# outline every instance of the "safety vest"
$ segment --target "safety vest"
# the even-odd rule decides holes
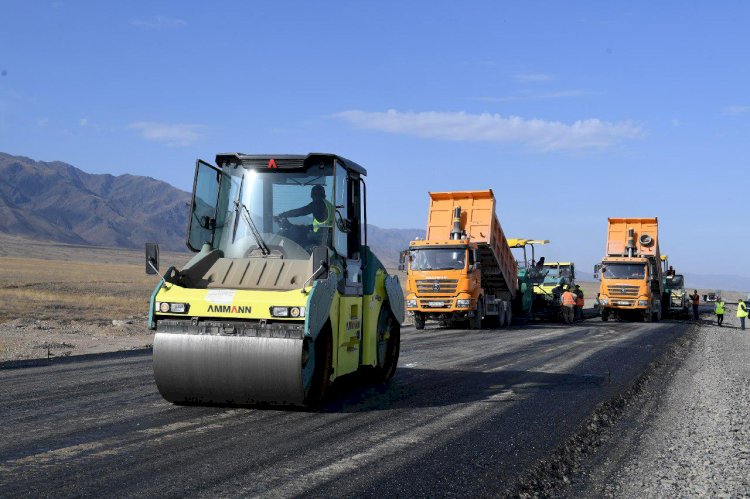
[[[723,315],[725,312],[725,302],[723,301],[717,301],[715,304],[715,313],[718,315]]]
[[[700,298],[698,294],[695,294],[690,296],[693,305],[699,305],[700,301]]]
[[[313,231],[318,232],[319,228],[323,227],[326,228],[333,226],[334,214],[334,207],[331,203],[326,200],[324,200],[326,207],[327,213],[327,217],[324,221],[320,221],[313,216]]]
[[[744,318],[748,316],[748,313],[747,306],[744,302],[740,301],[738,305],[737,312],[737,317],[740,318]]]
[[[562,304],[565,306],[575,306],[576,303],[572,292],[568,291],[567,291],[562,294]]]
[[[576,306],[581,307],[583,307],[585,303],[584,298],[584,296],[582,292],[577,292],[576,295]]]

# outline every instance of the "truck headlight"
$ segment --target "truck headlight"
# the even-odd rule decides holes
[[[471,300],[469,299],[458,299],[456,302],[456,306],[459,308],[470,308],[471,306]]]
[[[272,317],[289,317],[296,318],[305,317],[305,307],[298,307],[276,306],[272,306],[270,309],[270,313]]]
[[[600,304],[603,305],[608,305],[609,303],[609,302],[608,298],[601,298],[600,300]]]
[[[416,308],[417,306],[417,300],[415,299],[410,299],[406,301],[406,304],[407,308]]]
[[[649,305],[649,301],[647,300],[638,300],[638,305],[641,306],[647,306]]]

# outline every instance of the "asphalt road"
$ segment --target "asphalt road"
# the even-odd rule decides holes
[[[494,331],[473,331],[430,328],[419,332],[407,327],[402,333],[402,352],[398,372],[389,384],[356,389],[351,379],[338,389],[339,394],[317,413],[300,410],[174,406],[161,399],[153,382],[150,353],[0,370],[0,496],[44,495],[49,496],[111,495],[120,496],[269,496],[496,495],[508,490],[525,471],[569,438],[598,404],[625,389],[668,344],[687,329],[683,323],[606,323],[593,319],[577,326],[533,325]]]

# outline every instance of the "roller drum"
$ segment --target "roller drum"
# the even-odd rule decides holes
[[[303,340],[294,338],[168,333],[157,333],[154,340],[153,355],[153,365],[156,384],[163,398],[175,403],[255,404],[259,403],[300,405],[304,403],[305,394],[303,383],[302,360]]]

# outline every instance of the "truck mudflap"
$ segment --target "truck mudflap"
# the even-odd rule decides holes
[[[305,384],[303,378],[303,338],[239,335],[189,333],[173,331],[161,327],[155,336],[153,350],[153,364],[155,380],[159,391],[166,400],[176,403],[251,404],[266,403],[276,405],[301,405],[305,399]]]

